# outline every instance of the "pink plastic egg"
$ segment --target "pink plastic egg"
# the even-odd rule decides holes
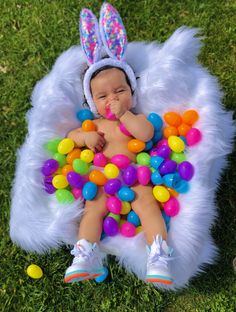
[[[170,199],[166,202],[165,202],[164,206],[164,210],[166,214],[167,215],[171,217],[172,217],[176,216],[179,212],[180,207],[179,204],[178,200],[174,197],[170,197]]]
[[[72,193],[75,199],[79,199],[77,198],[83,199],[82,190],[83,189],[77,188],[73,188],[72,191]]]
[[[186,138],[188,146],[192,146],[196,144],[201,140],[202,136],[201,132],[196,128],[191,128],[188,132],[186,136]]]
[[[129,165],[131,162],[130,160],[126,155],[122,154],[118,154],[116,155],[111,158],[111,163],[115,164],[118,168],[123,169],[124,169],[129,166]]]
[[[101,151],[100,153],[96,153],[94,156],[93,162],[95,166],[101,167],[105,167],[105,166],[108,162],[107,158]]]
[[[147,185],[150,181],[151,175],[151,171],[149,167],[145,166],[142,166],[138,167],[137,171],[137,175],[138,181],[141,185]]]
[[[152,148],[150,152],[150,156],[158,156],[158,148]]]
[[[135,236],[136,231],[136,227],[134,226],[135,225],[129,222],[126,222],[122,224],[120,230],[121,234],[126,237],[131,237]]]
[[[122,203],[120,199],[115,196],[109,196],[111,197],[107,198],[106,205],[107,209],[111,212],[115,214],[120,214],[122,207]]]

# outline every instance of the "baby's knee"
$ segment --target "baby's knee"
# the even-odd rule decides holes
[[[107,213],[106,202],[106,196],[104,192],[100,189],[99,189],[97,194],[94,200],[89,201],[88,199],[85,203],[85,208],[84,212],[87,213],[95,215],[104,217]]]

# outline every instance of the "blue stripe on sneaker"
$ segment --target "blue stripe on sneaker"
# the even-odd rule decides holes
[[[167,276],[157,275],[148,275],[144,278],[147,279],[152,278],[163,279],[164,280],[173,281],[173,279]]]
[[[84,273],[91,274],[92,272],[91,271],[81,270],[76,270],[69,273],[66,273],[65,277],[66,275],[66,277],[79,273]]]

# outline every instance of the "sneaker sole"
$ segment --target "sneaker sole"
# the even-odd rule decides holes
[[[150,277],[146,277],[145,280],[147,282],[155,283],[159,283],[168,284],[168,285],[173,284],[173,280],[171,279],[166,279],[160,276],[158,277],[152,276],[148,276]]]
[[[104,273],[102,272],[97,273],[90,275],[89,273],[85,272],[78,272],[80,273],[75,273],[65,277],[64,280],[65,283],[80,282],[80,281],[92,279],[102,275]]]

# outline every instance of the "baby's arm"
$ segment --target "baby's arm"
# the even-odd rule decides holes
[[[120,120],[124,125],[126,128],[135,138],[145,142],[150,141],[154,134],[154,128],[152,124],[148,121],[145,115],[141,114],[136,115],[129,111],[127,111],[121,116]]]

